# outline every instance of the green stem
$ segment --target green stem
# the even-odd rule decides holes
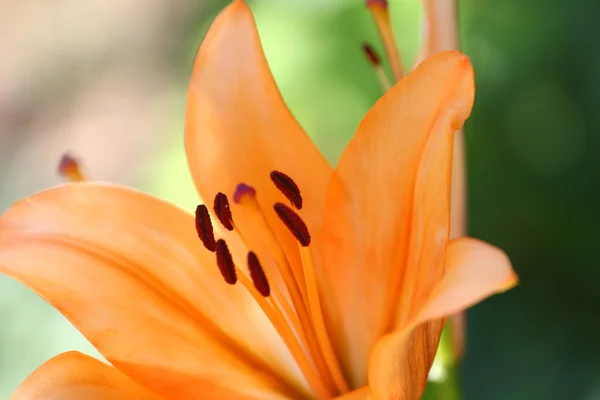
[[[442,335],[437,357],[438,357],[446,373],[445,379],[437,383],[436,388],[436,398],[439,400],[462,400],[463,398],[460,376],[460,359],[456,359],[452,345],[452,330],[447,327],[444,331]]]
[[[458,365],[447,366],[447,374],[446,379],[438,384],[437,398],[440,400],[462,400],[463,397],[461,388],[459,368]]]

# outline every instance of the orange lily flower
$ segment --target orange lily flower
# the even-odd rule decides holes
[[[287,109],[266,63],[252,14],[243,0],[235,0],[215,19],[199,50],[190,82],[185,131],[189,167],[200,196],[212,206],[199,205],[194,215],[146,194],[120,186],[82,181],[52,188],[17,202],[0,217],[0,271],[26,284],[64,314],[104,356],[109,364],[76,352],[61,354],[41,366],[14,393],[11,400],[56,399],[290,399],[415,399],[421,395],[438,344],[444,317],[514,285],[517,279],[504,252],[473,238],[449,239],[449,203],[453,134],[470,114],[474,96],[473,72],[468,58],[456,51],[436,54],[394,85],[368,112],[334,170],[329,165]],[[77,180],[84,180],[74,164],[68,162],[66,174]]]

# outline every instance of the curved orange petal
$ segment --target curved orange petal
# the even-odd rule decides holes
[[[167,399],[140,385],[114,367],[81,353],[73,351],[61,354],[49,360],[32,373],[11,396],[9,400],[99,400],[103,399],[120,400],[165,400]]]
[[[450,241],[447,250],[447,263],[445,276],[437,285],[430,298],[420,309],[415,319],[417,323],[445,316],[455,312],[463,310],[493,294],[508,290],[517,284],[518,278],[513,270],[509,259],[505,253],[498,248],[477,239],[462,237]]]
[[[390,399],[405,400],[420,399],[426,385],[428,374],[436,354],[445,320],[440,319],[425,323],[415,328],[403,330],[386,335],[378,341],[370,357],[368,375],[373,400],[386,400]]]
[[[512,268],[508,257],[499,249],[479,240],[464,237],[450,241],[447,250],[446,274],[433,291],[430,298],[421,308],[414,318],[407,325],[398,327],[397,331],[384,337],[376,346],[369,362],[369,383],[376,399],[387,399],[391,398],[406,399],[418,398],[424,388],[427,375],[437,349],[437,342],[442,329],[441,318],[466,308],[493,294],[507,290],[517,283],[517,277]],[[426,334],[423,329],[430,330]]]
[[[189,87],[185,127],[185,139],[189,165],[197,190],[205,201],[211,204],[215,195],[219,191],[231,196],[237,184],[242,182],[255,187],[257,198],[293,265],[299,265],[297,242],[279,220],[273,210],[273,204],[277,201],[287,202],[270,180],[269,175],[272,170],[279,170],[292,177],[300,188],[304,201],[304,206],[300,213],[318,242],[325,194],[332,169],[287,108],[276,85],[265,58],[253,16],[248,6],[242,0],[235,0],[216,18],[201,44],[194,65]],[[251,248],[267,259],[268,255],[259,235],[252,234],[253,228],[243,218],[243,211],[232,203],[233,217],[245,234]],[[270,265],[264,265],[271,280],[279,276]],[[231,243],[236,243],[235,238],[224,232]],[[243,251],[244,247],[238,243],[237,252]]]
[[[174,399],[187,399],[201,393],[207,380],[215,385],[269,397],[300,390],[295,365],[272,326],[242,285],[231,286],[225,283],[215,264],[214,254],[204,249],[196,235],[193,216],[154,197],[123,187],[93,183],[79,183],[66,185],[39,193],[16,203],[0,217],[0,271],[15,278],[30,287],[65,315],[98,349],[114,365],[139,382]]]
[[[393,327],[396,310],[402,313],[398,318],[406,318],[441,277],[444,262],[443,257],[448,231],[450,176],[453,132],[461,127],[471,110],[474,93],[472,68],[468,58],[458,52],[444,52],[430,58],[385,94],[368,113],[344,153],[336,170],[337,175],[328,191],[324,221],[324,258],[326,267],[323,282],[329,285],[328,311],[334,321],[334,340],[354,385],[364,384],[367,380],[365,368],[370,350],[378,338]]]

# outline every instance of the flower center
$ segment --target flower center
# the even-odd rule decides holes
[[[251,235],[247,235],[234,221],[228,198],[224,193],[217,193],[214,199],[213,213],[226,230],[235,232],[247,249],[251,248],[249,238],[257,237],[268,250],[268,255],[273,258],[283,285],[271,284],[257,254],[249,249],[247,253],[244,270],[240,266],[243,262],[234,258],[226,241],[216,237],[209,210],[205,205],[198,205],[195,212],[195,225],[198,236],[207,250],[215,253],[217,266],[225,282],[231,285],[239,283],[249,292],[273,325],[296,362],[316,398],[325,399],[349,392],[350,388],[342,371],[326,329],[314,270],[310,231],[297,211],[302,209],[303,201],[299,187],[288,175],[274,170],[270,175],[271,180],[291,205],[278,202],[273,204],[274,212],[297,241],[301,262],[295,269],[257,199],[256,189],[244,183],[237,185],[233,199],[240,209],[251,221]],[[65,154],[59,164],[59,174],[73,182],[85,181],[77,159]]]
[[[256,253],[248,250],[245,269],[240,268],[241,260],[234,260],[225,239],[216,239],[208,208],[204,205],[196,206],[196,229],[199,237],[206,249],[215,253],[218,267],[226,283],[233,285],[239,283],[245,287],[272,323],[293,357],[316,397],[320,399],[327,399],[350,390],[326,329],[315,274],[309,229],[297,211],[302,209],[303,201],[299,187],[288,175],[274,170],[270,175],[271,180],[291,205],[280,202],[273,203],[273,210],[297,241],[301,262],[299,267],[294,268],[257,198],[256,190],[251,186],[240,182],[234,193],[233,200],[251,222],[252,236],[248,236],[234,221],[228,198],[225,194],[219,193],[215,196],[213,210],[216,217],[224,228],[237,234],[246,247],[250,249],[248,238],[259,239],[272,256],[283,285],[272,285]]]

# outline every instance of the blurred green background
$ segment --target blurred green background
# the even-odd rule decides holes
[[[466,126],[469,186],[469,233],[507,250],[521,279],[520,287],[469,309],[467,353],[460,374],[466,399],[528,399],[587,400],[600,399],[600,290],[600,233],[600,119],[600,51],[596,43],[600,35],[600,4],[595,0],[460,0],[463,49],[471,57],[477,76],[477,97],[474,112]],[[40,0],[0,2],[0,47],[4,56],[0,68],[0,209],[5,209],[17,198],[60,182],[54,167],[65,149],[80,157],[90,177],[133,185],[192,209],[196,202],[184,159],[182,129],[186,85],[194,52],[208,24],[225,1],[188,2],[117,0],[80,2],[67,0],[54,4]],[[361,0],[251,0],[267,56],[284,97],[295,115],[334,164],[363,115],[381,94],[375,75],[359,50],[364,39],[379,47],[375,27]],[[31,292],[2,276],[0,280],[0,399],[5,399],[35,367],[59,352],[75,348],[98,355],[67,321]],[[416,55],[422,13],[419,0],[390,0],[397,39],[407,62]]]

